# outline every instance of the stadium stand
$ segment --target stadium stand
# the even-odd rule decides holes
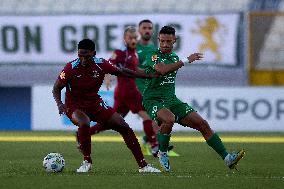
[[[108,1],[100,0],[92,0],[94,1],[82,0],[79,1],[75,0],[40,0],[36,1],[30,0],[2,0],[0,3],[0,10],[2,14],[30,14],[32,13],[49,14],[77,12],[78,13],[106,14],[115,13],[136,13],[171,12],[185,13],[192,12],[205,12],[228,11],[241,11],[246,10],[251,0],[240,0],[236,1],[232,0],[218,0],[214,1],[214,6],[212,6],[212,0],[181,0],[177,1],[167,0],[160,1],[146,0],[141,1],[139,0],[132,0],[127,2],[127,6],[122,6],[120,5],[125,4],[125,0],[112,0]]]

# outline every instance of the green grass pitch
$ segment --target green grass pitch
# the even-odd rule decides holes
[[[58,142],[54,141],[47,142],[29,141],[7,141],[1,140],[6,137],[33,136],[46,136],[47,138],[51,136],[67,136],[72,137],[73,133],[69,132],[0,132],[0,189],[36,189],[41,188],[45,189],[58,188],[74,189],[83,188],[120,188],[129,189],[170,188],[174,189],[181,188],[189,188],[193,189],[204,188],[214,189],[229,188],[235,188],[239,189],[246,188],[250,189],[255,188],[259,189],[266,188],[284,188],[284,144],[283,140],[271,143],[263,142],[250,143],[242,142],[224,142],[229,151],[244,148],[246,151],[246,155],[241,161],[238,166],[239,171],[235,171],[229,170],[219,156],[204,142],[174,142],[175,150],[182,156],[170,158],[172,170],[170,173],[152,174],[144,174],[138,173],[138,169],[134,159],[124,143],[120,142],[93,142],[92,145],[93,168],[91,172],[86,174],[79,174],[75,173],[76,167],[77,169],[83,159],[77,150],[75,141]],[[58,152],[62,154],[66,162],[65,170],[61,173],[46,173],[42,166],[42,161],[45,155],[50,152]],[[241,136],[253,137],[257,136],[264,137],[273,137],[284,138],[284,133],[219,133],[220,137]],[[145,156],[148,162],[159,168],[158,160],[150,156]],[[195,137],[201,135],[194,133],[173,133],[173,136],[183,136]],[[119,136],[117,133],[107,132],[98,136]]]

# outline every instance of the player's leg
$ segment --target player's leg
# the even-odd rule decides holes
[[[209,146],[210,146],[224,159],[228,153],[227,153],[226,149],[223,144],[219,136],[215,133],[213,131],[210,127],[207,121],[202,118],[197,112],[192,112],[187,115],[187,116],[182,119],[181,119],[180,123],[185,126],[187,126],[197,130],[201,133]]]
[[[88,172],[91,168],[92,161],[91,156],[91,136],[89,131],[90,127],[90,118],[82,111],[77,109],[77,110],[74,111],[71,116],[71,120],[74,124],[78,126],[78,135],[80,142],[80,148],[84,158],[82,165],[77,169],[77,172]]]
[[[146,141],[150,144],[152,153],[151,151],[150,155],[151,153],[156,158],[159,147],[158,149],[158,144],[155,130],[154,129],[154,125],[157,127],[155,123],[146,112],[142,104],[142,95],[137,91],[132,93],[132,98],[128,100],[125,104],[132,113],[137,114],[142,118],[143,122],[143,129],[148,141]],[[143,149],[145,149],[144,154],[146,151],[146,150],[150,151],[147,147]],[[142,146],[144,145],[142,144],[141,144]],[[146,154],[144,155],[149,155],[147,154]],[[145,144],[144,147],[146,146]]]
[[[147,121],[149,119],[151,119],[148,114],[147,114],[146,118],[142,119],[146,121],[143,122],[144,126],[144,131],[146,135],[142,136],[141,142],[140,144],[144,155],[152,155],[155,157],[157,157],[159,149],[158,144],[158,140],[157,140],[159,133],[160,128],[157,124],[156,122],[151,120],[152,124],[151,130],[152,129],[151,133],[148,133],[148,131],[146,131],[145,127],[149,128],[150,131],[150,124],[151,123]],[[173,151],[174,146],[170,144],[169,143],[168,150],[168,156],[179,156],[179,154]],[[151,151],[149,148],[147,144],[148,143],[149,143],[151,147]],[[155,140],[152,134],[153,131],[155,135]],[[153,141],[149,141],[149,137],[153,139]],[[149,125],[146,126],[146,124],[149,124]],[[146,110],[145,113],[147,113]],[[156,144],[158,145],[155,145]]]
[[[124,140],[126,145],[131,151],[139,167],[139,172],[160,172],[159,170],[152,167],[148,165],[144,158],[143,154],[142,154],[140,146],[136,137],[133,131],[125,121],[120,114],[119,114],[115,112],[111,117],[107,123],[106,123],[109,127],[110,128],[120,133]]]
[[[157,128],[158,127],[153,120],[151,120],[149,116],[146,112],[147,111],[142,110],[137,113],[142,119],[143,121],[143,129],[145,134],[147,138],[147,141],[150,145],[152,150],[152,154],[155,158],[156,157],[158,152],[159,146],[158,148],[158,143],[155,130],[154,129],[154,124]]]
[[[180,123],[185,126],[190,127],[199,131],[200,131],[209,146],[213,148],[225,162],[229,168],[235,168],[235,166],[238,162],[243,156],[245,151],[241,150],[237,153],[228,153],[222,141],[218,135],[218,134],[213,131],[206,120],[205,120],[196,112],[189,112],[185,117],[180,120]]]
[[[100,133],[109,129],[107,128],[103,125],[98,123],[90,127],[90,134],[93,135]]]
[[[124,140],[124,141],[133,154],[139,167],[143,167],[147,164],[141,151],[140,148],[139,144],[133,131],[128,125],[125,121],[121,116],[121,115],[115,112],[107,123],[110,127],[112,129],[120,133]]]
[[[159,132],[158,133],[157,138],[159,145],[159,151],[158,153],[159,161],[162,167],[165,171],[170,171],[170,168],[168,156],[167,152],[171,135],[172,128],[174,124],[175,117],[173,113],[168,109],[166,108],[164,103],[160,101],[152,100],[144,100],[143,103],[144,106],[147,111],[148,115],[159,124],[160,128]]]
[[[124,117],[125,117],[129,111],[120,100],[116,97],[115,98],[113,109],[117,112],[119,113]],[[109,130],[109,128],[105,127],[107,126],[99,123],[96,124],[90,127],[90,134],[93,135],[100,133],[104,131]]]
[[[129,112],[130,111],[129,108],[125,102],[125,98],[124,100],[115,100],[114,104],[113,109],[118,113],[124,118]]]
[[[159,158],[160,163],[162,167],[165,171],[170,171],[170,165],[168,156],[167,152],[168,152],[169,143],[171,135],[172,128],[174,124],[175,120],[175,116],[169,109],[165,108],[161,108],[161,109],[157,111],[156,116],[157,114],[157,120],[161,123],[160,126],[160,130],[158,134],[159,150],[158,156]]]
[[[157,120],[161,123],[160,126],[160,130],[158,136],[160,151],[165,152],[167,152],[168,148],[168,146],[172,129],[173,126],[175,121],[175,116],[170,110],[166,108],[163,108],[157,111]]]
[[[103,125],[98,123],[90,127],[90,131],[89,129],[90,135],[92,135],[97,134],[104,131],[110,129],[108,128],[107,128]],[[81,146],[80,148],[81,144],[79,134],[78,130],[77,132],[76,130],[75,134],[77,145],[78,150],[81,151]]]

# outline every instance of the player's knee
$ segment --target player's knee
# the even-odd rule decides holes
[[[175,121],[174,117],[166,117],[168,118],[164,119],[163,120],[161,123],[161,127],[167,130],[171,130],[173,126]]]
[[[170,116],[168,117],[163,119],[162,123],[166,124],[170,126],[171,124],[173,126],[175,121],[175,117],[174,116]]]
[[[172,128],[174,124],[174,119],[169,118],[165,120],[164,120],[161,125],[161,129],[168,132],[165,133],[170,133],[172,130]]]
[[[161,124],[160,131],[160,132],[166,134],[170,134],[172,131],[173,124],[164,122]]]

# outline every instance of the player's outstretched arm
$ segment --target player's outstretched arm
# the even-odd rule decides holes
[[[157,63],[154,67],[155,71],[161,75],[165,75],[169,73],[177,70],[183,66],[184,66],[184,63],[181,61],[176,62],[171,64],[164,64],[163,62],[159,63]]]
[[[197,60],[201,60],[203,58],[203,54],[201,53],[194,53],[192,54],[184,60],[182,60],[184,64],[185,63],[192,63]]]
[[[55,83],[54,82],[53,91],[52,89],[53,96],[57,105],[59,112],[60,116],[62,114],[65,114],[67,110],[66,109],[65,105],[61,100],[61,91],[65,86],[64,84],[57,79]]]
[[[154,67],[154,68],[158,74],[165,75],[169,73],[177,70],[183,66],[187,63],[191,63],[197,60],[201,60],[203,58],[203,54],[199,53],[195,53],[193,54],[192,54],[188,57],[177,62],[170,64],[164,64],[163,62],[159,63],[157,63]]]
[[[154,78],[159,76],[160,75],[156,73],[152,74],[147,74],[143,71],[135,71],[122,67],[120,67],[114,75],[119,76],[125,77],[138,78]]]

